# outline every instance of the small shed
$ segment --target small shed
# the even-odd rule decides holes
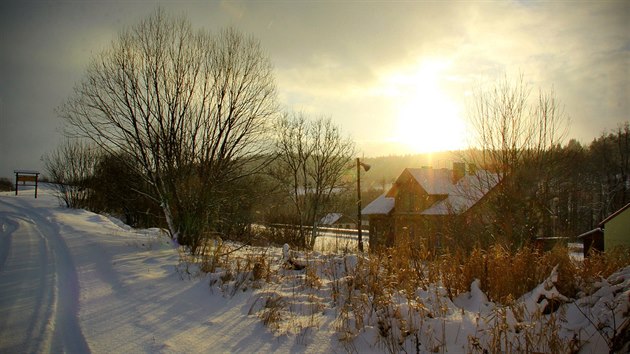
[[[578,239],[582,241],[583,245],[583,253],[584,257],[587,257],[591,249],[599,251],[604,251],[604,231],[598,227],[594,229],[584,233],[578,236]]]
[[[347,216],[340,213],[329,213],[320,220],[319,225],[324,227],[337,228],[352,229],[356,229],[357,225],[355,220]]]
[[[603,229],[604,235],[604,250],[607,251],[615,247],[620,246],[630,247],[630,202],[605,219],[599,224],[599,228]]]

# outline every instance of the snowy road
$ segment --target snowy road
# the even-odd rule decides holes
[[[177,251],[157,229],[133,230],[116,220],[86,211],[60,207],[51,190],[43,188],[37,200],[26,194],[17,196],[7,192],[0,192],[0,353],[157,353],[236,352],[275,351],[280,343],[269,341],[274,337],[266,332],[255,316],[246,316],[249,307],[247,295],[227,300],[220,294],[213,294],[204,278],[189,279],[175,270],[179,257]],[[242,334],[238,341],[230,339],[232,333]]]
[[[51,222],[45,213],[45,209],[35,210],[24,205],[24,199],[0,199],[0,290],[0,352],[57,352],[84,353],[89,351],[78,322],[79,289],[76,270],[72,258],[56,224]]]

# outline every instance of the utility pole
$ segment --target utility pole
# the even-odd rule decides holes
[[[361,194],[360,177],[361,167],[363,167],[366,172],[370,169],[371,165],[360,162],[360,158],[356,158],[357,178],[357,218],[358,240],[358,248],[359,252],[363,252],[364,248],[363,249],[362,232],[362,219],[361,210],[362,212]]]

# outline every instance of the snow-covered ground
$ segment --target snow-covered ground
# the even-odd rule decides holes
[[[264,263],[258,270],[239,266],[227,270],[219,266],[209,274],[201,275],[196,265],[181,263],[178,252],[158,229],[133,230],[115,219],[85,211],[62,208],[44,185],[37,200],[27,190],[16,196],[11,193],[0,193],[0,353],[45,352],[95,353],[272,352],[340,353],[347,352],[430,351],[467,352],[499,347],[507,351],[527,348],[547,352],[555,343],[568,350],[575,346],[585,353],[608,352],[607,341],[629,316],[630,266],[597,284],[591,295],[564,304],[555,312],[545,315],[541,313],[551,297],[562,298],[553,285],[555,275],[518,301],[516,307],[508,308],[489,302],[477,283],[471,284],[471,291],[450,301],[439,284],[417,290],[414,297],[391,294],[390,302],[384,306],[355,290],[353,274],[360,260],[355,255],[293,254],[297,260],[308,267],[304,270],[283,269],[282,249],[243,248],[232,256]]]

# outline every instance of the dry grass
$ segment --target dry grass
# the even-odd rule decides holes
[[[576,298],[580,289],[589,289],[586,285],[610,275],[615,271],[630,264],[630,254],[625,250],[593,255],[582,262],[572,260],[566,247],[558,246],[547,252],[534,247],[525,247],[515,251],[498,243],[486,249],[474,248],[470,253],[459,249],[439,254],[431,252],[424,247],[403,243],[394,248],[368,255],[338,254],[325,255],[306,252],[295,253],[296,259],[307,266],[302,270],[285,269],[278,255],[263,249],[234,252],[235,245],[216,243],[198,261],[200,273],[210,273],[211,285],[220,287],[224,293],[233,296],[238,290],[259,289],[249,314],[258,316],[265,325],[278,334],[293,334],[305,337],[320,326],[325,312],[334,311],[335,319],[332,323],[340,341],[349,351],[353,351],[354,339],[367,328],[373,328],[378,335],[376,347],[392,353],[410,349],[420,352],[440,352],[445,350],[449,339],[445,338],[449,317],[453,315],[453,300],[459,295],[471,291],[471,283],[478,278],[481,290],[495,306],[491,313],[477,314],[480,326],[474,335],[459,341],[470,352],[573,352],[581,346],[581,338],[570,342],[558,333],[564,320],[561,310],[550,314],[531,313],[517,300],[546,280],[556,266],[558,277],[556,287],[560,293],[570,298]]]
[[[605,253],[596,251],[593,250],[585,259],[581,267],[578,268],[580,283],[581,286],[588,289],[588,285],[602,278],[607,278],[615,271],[629,264],[630,264],[630,249],[618,247]]]
[[[476,279],[480,280],[481,288],[491,301],[510,306],[518,298],[530,291],[544,280],[555,266],[558,266],[558,278],[557,289],[565,296],[574,297],[583,285],[601,277],[606,278],[615,271],[630,264],[630,254],[627,250],[621,249],[606,253],[595,253],[582,262],[571,259],[567,246],[556,245],[552,250],[544,252],[537,248],[531,246],[512,251],[499,243],[486,249],[474,248],[469,254],[459,249],[434,257],[421,249],[413,252],[409,246],[387,250],[387,254],[397,254],[395,265],[390,267],[386,262],[384,268],[397,272],[396,276],[400,283],[414,287],[440,280],[446,289],[451,299],[470,290],[470,284]]]

